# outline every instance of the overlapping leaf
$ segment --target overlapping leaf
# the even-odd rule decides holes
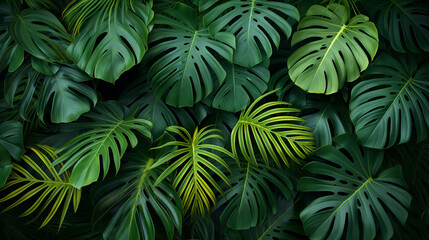
[[[72,186],[70,182],[70,175],[68,171],[59,174],[57,168],[51,166],[51,162],[59,158],[54,153],[55,149],[44,145],[39,145],[36,147],[30,147],[30,150],[36,154],[37,158],[33,159],[28,155],[23,155],[22,160],[23,164],[14,163],[12,172],[9,180],[2,190],[5,190],[13,187],[17,187],[6,196],[0,200],[1,203],[15,198],[15,201],[2,210],[7,211],[30,200],[35,201],[21,216],[27,216],[39,209],[39,213],[37,214],[36,219],[46,209],[50,209],[48,214],[40,226],[43,227],[53,218],[55,214],[62,205],[62,211],[59,226],[60,228],[70,205],[72,201],[76,213],[81,197],[81,190]],[[27,170],[25,166],[26,164],[32,171]]]
[[[351,82],[355,80],[360,76],[360,72],[365,70],[376,54],[378,47],[378,34],[375,26],[365,15],[358,15],[350,19],[350,17],[344,6],[336,4],[329,4],[326,8],[319,5],[315,5],[311,6],[306,15],[299,24],[297,30],[293,35],[291,44],[295,45],[301,42],[306,42],[306,44],[297,49],[288,59],[289,74],[293,82],[301,88],[311,93],[318,93],[331,94],[336,92],[343,87],[345,82]]]
[[[9,25],[9,32],[13,39],[26,51],[32,55],[47,62],[65,62],[69,60],[69,58],[66,52],[66,47],[72,40],[68,33],[58,19],[50,12],[44,9],[24,9]]]
[[[137,119],[130,113],[129,109],[114,101],[108,101],[99,103],[94,110],[86,115],[91,121],[82,124],[82,128],[86,129],[86,132],[77,136],[70,140],[63,146],[56,151],[64,153],[53,162],[53,166],[65,161],[67,162],[61,168],[61,173],[73,167],[70,179],[70,183],[75,187],[80,188],[97,181],[102,170],[105,178],[109,168],[112,159],[117,173],[120,167],[120,161],[130,143],[131,147],[135,147],[139,143],[134,131],[138,132],[149,138],[151,137],[150,131],[152,123],[144,119]]]
[[[228,62],[224,62],[223,66],[227,73],[224,81],[214,93],[214,96],[212,102],[212,107],[232,112],[240,111],[247,107],[253,99],[256,99],[266,91],[268,82],[270,77],[270,73],[268,69],[269,62],[267,59],[266,61],[251,68],[247,68]]]
[[[233,156],[225,149],[216,145],[205,143],[205,141],[214,138],[222,138],[215,133],[218,129],[209,129],[205,127],[200,130],[196,128],[192,137],[187,130],[182,127],[176,126],[172,126],[165,129],[168,131],[177,134],[182,140],[171,141],[157,148],[163,148],[169,146],[178,146],[179,148],[166,155],[156,162],[152,167],[156,167],[170,161],[170,164],[156,180],[155,185],[159,184],[174,171],[179,170],[173,181],[172,186],[177,189],[183,203],[185,214],[189,209],[193,217],[198,215],[203,216],[206,212],[210,210],[210,202],[216,205],[216,197],[212,188],[216,189],[219,193],[223,194],[223,191],[219,185],[213,177],[207,170],[209,170],[230,186],[230,181],[217,165],[222,166],[229,170],[229,168],[225,161],[218,155],[210,151],[215,150],[228,156]]]
[[[415,133],[417,137],[417,141],[421,141],[427,137],[429,129],[429,74],[428,61],[416,56],[408,56],[398,55],[390,56],[384,53],[376,61],[365,73],[368,77],[368,79],[359,83],[352,89],[350,105],[350,115],[356,130],[356,133],[364,146],[379,149],[410,141],[414,128],[416,129]]]
[[[403,225],[408,217],[407,209],[410,205],[411,195],[402,188],[406,185],[402,178],[401,166],[398,165],[383,171],[379,169],[383,160],[384,151],[360,147],[355,137],[349,133],[334,138],[337,147],[330,145],[318,149],[312,154],[321,160],[309,162],[303,169],[316,176],[301,178],[298,184],[298,190],[306,192],[326,192],[322,196],[317,198],[300,213],[306,234],[312,239],[339,239],[343,237],[347,239],[374,239],[377,234],[380,239],[390,239],[393,234],[392,224],[386,211],[391,212]]]
[[[395,51],[402,52],[425,52],[429,51],[429,6],[422,1],[406,0],[383,0],[379,1],[365,0],[364,3],[365,8],[373,19],[381,35],[387,39]]]
[[[151,89],[150,82],[146,82],[142,84],[136,82],[136,84],[132,84],[128,90],[123,93],[120,99],[121,102],[128,105],[130,109],[136,109],[136,113],[139,118],[143,118],[155,123],[151,131],[154,139],[156,139],[163,134],[166,127],[179,125],[184,127],[187,129],[194,129],[207,115],[207,111],[202,105],[198,104],[191,108],[175,108],[167,105],[160,99],[155,96],[153,90]],[[141,81],[145,81],[145,79],[141,79]]]
[[[291,34],[292,30],[291,24],[286,20],[289,18],[299,21],[299,14],[297,9],[293,6],[287,3],[277,1],[257,0],[230,0],[216,6],[207,13],[204,17],[205,24],[209,26],[210,33],[214,34],[226,27],[226,31],[236,35],[236,50],[234,53],[234,63],[247,67],[255,66],[263,61],[263,56],[262,49],[266,56],[270,57],[272,54],[272,46],[279,47],[281,37],[276,28],[279,28],[288,38]],[[204,1],[199,3],[205,8],[214,3],[204,3],[208,1]]]
[[[293,187],[291,179],[287,172],[282,169],[273,168],[269,169],[266,165],[255,166],[248,161],[241,167],[237,165],[232,169],[232,175],[230,179],[232,187],[225,192],[226,198],[219,200],[219,206],[226,205],[220,216],[220,220],[225,223],[230,228],[238,230],[242,230],[257,226],[265,222],[270,213],[274,214],[277,213],[277,199],[275,194],[274,186],[282,193],[285,198],[290,199]]]
[[[23,133],[23,128],[22,124],[16,121],[8,121],[0,124],[0,189],[4,185],[12,169],[12,165],[10,155],[14,160],[19,160],[24,152]]]
[[[75,42],[68,47],[67,51],[75,63],[90,76],[104,80],[113,83],[118,79],[121,74],[140,62],[148,48],[148,36],[150,29],[149,25],[153,17],[153,12],[150,4],[144,4],[140,1],[130,1],[126,0],[116,1],[88,1],[84,0],[75,2],[70,6],[65,16],[69,23],[75,21],[78,25],[85,21],[84,27],[77,37]],[[94,11],[99,7],[98,11]]]
[[[152,86],[157,96],[161,98],[166,98],[166,103],[172,106],[179,107],[191,106],[209,95],[213,91],[215,79],[221,84],[227,75],[217,58],[219,56],[229,61],[232,61],[233,48],[235,47],[235,38],[231,33],[220,32],[211,36],[206,27],[202,26],[199,22],[195,12],[192,8],[178,2],[174,8],[166,10],[167,15],[159,15],[155,18],[154,23],[157,27],[153,30],[150,36],[150,42],[154,44],[148,53],[148,59],[156,59],[152,65],[148,73],[148,77],[152,82]],[[212,78],[212,70],[214,74]]]
[[[293,115],[300,111],[297,109],[288,107],[289,103],[278,101],[268,102],[256,108],[256,104],[268,95],[273,93],[274,90],[263,95],[254,101],[248,108],[241,112],[240,117],[231,134],[231,141],[232,151],[236,160],[239,160],[238,151],[242,154],[245,160],[257,165],[257,161],[255,153],[260,153],[268,166],[271,158],[280,167],[279,157],[288,167],[290,159],[299,164],[301,159],[303,159],[314,150],[314,138],[310,128],[298,124],[304,121],[300,118]]]
[[[332,138],[348,132],[352,132],[352,125],[347,107],[342,96],[337,94],[331,97],[317,96],[311,95],[307,100],[307,104],[301,117],[306,121],[305,125],[313,129],[315,137],[316,146],[319,147],[332,144]]]
[[[162,172],[162,167],[157,168],[153,168],[153,165],[162,155],[147,151],[150,143],[144,142],[148,146],[139,145],[139,149],[134,153],[126,154],[127,164],[122,167],[118,175],[112,179],[105,182],[96,190],[95,194],[104,196],[98,203],[96,207],[96,212],[101,209],[101,213],[113,209],[113,216],[110,220],[103,234],[104,239],[128,239],[133,240],[142,239],[152,239],[159,238],[160,233],[154,230],[160,230],[157,225],[158,220],[160,220],[169,239],[172,239],[176,228],[181,233],[182,215],[182,205],[180,197],[167,181],[164,181],[155,186],[154,183],[156,179]]]

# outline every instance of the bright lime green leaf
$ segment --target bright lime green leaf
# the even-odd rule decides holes
[[[192,137],[187,130],[182,127],[176,126],[172,126],[165,129],[168,131],[177,134],[182,140],[171,141],[157,148],[163,148],[169,146],[176,146],[181,147],[166,155],[156,162],[152,167],[156,167],[170,162],[170,164],[156,180],[155,185],[159,184],[174,171],[179,170],[175,176],[172,185],[178,192],[182,199],[185,213],[191,210],[191,216],[195,217],[196,215],[204,216],[210,209],[210,202],[216,205],[216,197],[212,188],[214,188],[223,195],[223,192],[218,183],[212,176],[217,176],[222,181],[230,185],[229,180],[218,166],[222,166],[229,170],[229,167],[223,159],[211,150],[215,150],[228,156],[232,157],[231,153],[225,149],[216,145],[205,143],[205,141],[214,138],[221,138],[218,134],[214,134],[218,130],[205,127],[200,130],[196,128]],[[209,174],[208,170],[214,173],[214,175]]]
[[[302,177],[298,184],[298,190],[305,192],[325,192],[322,196],[317,198],[300,213],[306,234],[312,239],[340,239],[344,236],[348,239],[374,239],[378,233],[380,239],[390,239],[393,234],[393,228],[386,210],[389,210],[403,225],[408,217],[407,209],[410,205],[411,195],[402,188],[406,185],[402,178],[401,167],[398,165],[383,171],[379,170],[383,160],[383,151],[365,148],[361,148],[353,135],[345,134],[334,138],[337,147],[330,145],[317,149],[313,154],[324,161],[313,161],[305,165],[304,169],[316,177]]]
[[[289,159],[299,164],[301,159],[303,159],[314,150],[314,137],[311,131],[312,129],[299,124],[304,121],[300,118],[293,115],[301,110],[288,107],[289,103],[278,101],[268,102],[256,108],[256,104],[268,95],[274,93],[274,90],[263,95],[254,101],[248,108],[241,112],[239,120],[231,132],[231,139],[232,151],[236,160],[240,159],[238,150],[245,159],[253,164],[257,165],[257,161],[255,153],[260,153],[266,164],[269,165],[272,159],[278,167],[280,164],[279,157],[289,167]]]
[[[152,123],[143,119],[136,119],[130,111],[125,107],[114,101],[108,101],[106,102],[100,102],[93,111],[85,115],[92,120],[82,125],[86,132],[77,136],[70,140],[63,146],[56,151],[64,153],[52,163],[54,166],[62,162],[66,161],[60,172],[63,172],[72,167],[73,167],[70,179],[70,183],[75,187],[80,188],[97,181],[102,170],[105,178],[109,168],[112,159],[117,173],[120,167],[120,161],[126,150],[129,142],[132,148],[138,144],[138,140],[133,130],[138,132],[149,138],[151,137],[150,130]]]
[[[60,229],[69,207],[72,201],[74,208],[74,212],[76,212],[80,202],[81,196],[81,190],[74,187],[70,184],[70,173],[66,171],[61,174],[57,173],[59,169],[50,166],[52,161],[58,158],[54,153],[55,149],[42,145],[28,148],[38,157],[33,159],[26,155],[22,157],[22,164],[18,164],[14,163],[12,172],[7,183],[2,190],[3,191],[10,188],[14,189],[10,193],[1,199],[0,202],[8,201],[13,199],[15,201],[2,210],[7,211],[25,202],[31,204],[27,210],[21,214],[21,217],[29,215],[39,209],[39,212],[35,218],[39,217],[41,213],[47,210],[48,214],[42,223],[40,227],[44,227],[53,218],[55,214],[62,205],[62,212],[58,228]],[[29,168],[33,171],[27,171],[24,167],[24,162]]]
[[[417,137],[417,141],[421,141],[427,137],[429,129],[429,62],[417,56],[408,56],[402,55],[390,56],[384,53],[370,67],[365,73],[367,79],[359,83],[352,89],[350,105],[350,115],[356,130],[357,135],[363,145],[368,147],[380,149],[403,143],[409,142],[414,131]]]
[[[375,26],[365,15],[358,15],[350,19],[350,17],[344,6],[336,4],[329,4],[326,8],[318,5],[313,5],[307,12],[306,17],[298,24],[298,30],[293,35],[291,44],[294,45],[303,42],[307,43],[294,52],[288,59],[289,74],[293,82],[304,90],[313,93],[333,94],[343,87],[345,82],[351,82],[355,80],[360,76],[360,72],[366,69],[369,63],[374,57],[378,48],[378,34]]]

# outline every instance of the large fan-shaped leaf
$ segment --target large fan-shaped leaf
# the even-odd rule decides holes
[[[101,170],[100,161],[103,163],[103,172],[105,177],[109,169],[110,161],[113,160],[117,172],[120,167],[120,161],[126,150],[129,142],[132,148],[138,144],[138,140],[133,130],[137,131],[149,138],[151,137],[150,130],[152,123],[143,119],[136,119],[127,108],[114,101],[100,102],[93,111],[87,114],[92,121],[81,125],[88,131],[75,137],[69,141],[63,146],[56,151],[59,152],[64,152],[60,157],[53,162],[54,165],[67,160],[60,172],[63,172],[73,166],[73,170],[70,179],[70,183],[75,187],[80,188],[93,182],[97,181]]]
[[[23,134],[23,128],[22,124],[16,121],[8,121],[0,124],[0,189],[4,185],[12,169],[12,165],[10,155],[16,160],[20,159],[21,155],[24,153]]]
[[[96,207],[96,212],[106,210],[114,209],[114,214],[106,228],[103,235],[105,239],[128,239],[132,240],[145,239],[155,239],[160,233],[155,231],[158,218],[163,225],[169,239],[173,238],[175,228],[181,233],[182,211],[182,204],[179,195],[165,180],[156,186],[153,184],[162,171],[162,168],[153,168],[153,165],[161,156],[154,154],[143,149],[139,149],[135,153],[127,154],[125,157],[128,163],[122,167],[118,175],[114,178],[103,183],[102,187],[97,188],[96,192],[97,196],[101,194],[105,196],[100,199]],[[151,209],[153,209],[153,215]]]
[[[153,22],[158,25],[151,34],[149,42],[156,43],[148,53],[148,59],[157,58],[149,70],[148,75],[157,96],[162,97],[166,97],[166,103],[173,106],[178,107],[190,106],[212,93],[214,82],[211,71],[213,71],[217,79],[221,84],[227,74],[215,56],[219,55],[225,59],[232,61],[233,48],[235,44],[234,36],[229,33],[218,33],[211,37],[206,27],[200,26],[197,16],[193,9],[179,2],[174,8],[164,11],[170,16],[158,15]]]
[[[193,129],[207,116],[207,112],[203,105],[199,104],[191,108],[176,108],[166,105],[162,100],[157,98],[152,90],[149,82],[142,83],[134,82],[138,84],[131,84],[129,90],[123,93],[120,99],[121,102],[128,105],[130,109],[137,109],[137,115],[139,118],[143,118],[155,123],[151,131],[154,140],[163,134],[166,127],[178,125],[185,127],[187,129]]]
[[[7,211],[31,199],[35,202],[20,216],[28,216],[40,208],[40,210],[36,218],[46,209],[51,206],[47,216],[41,225],[41,227],[45,226],[54,216],[62,204],[63,206],[62,212],[59,224],[59,229],[64,219],[71,202],[73,202],[74,210],[76,213],[81,197],[81,190],[76,188],[71,185],[68,170],[59,175],[58,169],[51,167],[51,161],[56,160],[58,156],[54,154],[55,149],[42,145],[35,147],[30,147],[30,150],[38,156],[37,159],[31,159],[29,155],[24,155],[21,160],[33,170],[28,172],[21,164],[14,163],[12,172],[8,182],[2,190],[8,189],[16,186],[17,188],[0,200],[1,203],[12,199],[16,199],[2,211]],[[18,200],[17,196],[21,196]]]
[[[340,239],[344,234],[347,239],[374,239],[377,233],[380,234],[381,239],[390,239],[393,234],[393,228],[386,211],[390,210],[403,225],[407,218],[407,209],[410,205],[411,197],[402,187],[406,185],[402,178],[401,167],[398,165],[380,172],[380,166],[383,160],[383,151],[366,148],[362,149],[352,134],[345,134],[334,138],[337,147],[330,145],[318,149],[312,154],[322,160],[309,163],[303,168],[317,177],[302,177],[298,184],[298,190],[306,192],[323,192],[328,193],[316,199],[300,213],[306,234],[312,239]]]
[[[76,120],[84,113],[90,110],[91,105],[87,98],[91,100],[94,105],[97,103],[97,96],[93,88],[81,83],[82,82],[91,80],[91,78],[84,73],[70,66],[61,66],[59,70],[52,76],[46,76],[43,83],[39,99],[38,116],[43,120],[45,110],[52,97],[52,107],[50,117],[52,122],[57,123],[68,123]]]
[[[175,170],[180,169],[172,182],[173,187],[177,188],[183,202],[185,214],[191,208],[191,216],[204,215],[210,208],[210,201],[216,204],[216,197],[210,185],[214,187],[219,193],[224,194],[218,183],[214,180],[213,176],[209,174],[207,170],[211,171],[223,181],[230,185],[228,178],[225,175],[216,165],[221,165],[229,170],[229,167],[223,159],[209,150],[214,150],[232,157],[232,155],[225,149],[216,145],[204,143],[204,141],[214,138],[222,138],[218,135],[213,133],[220,130],[214,129],[208,129],[205,127],[200,130],[196,128],[192,137],[187,130],[182,127],[176,126],[170,126],[166,130],[178,135],[182,140],[171,141],[157,148],[163,148],[169,146],[176,146],[180,147],[163,157],[152,166],[156,167],[170,161],[172,162],[157,179],[155,185],[160,183]]]
[[[148,47],[148,42],[149,24],[153,17],[153,12],[149,4],[144,4],[140,1],[77,1],[65,15],[75,17],[80,16],[80,11],[85,12],[87,8],[91,9],[92,4],[102,5],[103,9],[85,18],[76,20],[89,19],[81,33],[77,36],[76,43],[71,44],[67,50],[74,62],[83,70],[92,77],[98,78],[113,83],[118,79],[120,75],[141,61]]]
[[[311,95],[307,100],[307,104],[301,117],[306,121],[305,125],[313,129],[315,137],[316,146],[319,147],[332,144],[332,138],[348,132],[352,132],[352,125],[347,107],[342,96],[338,94],[331,97],[317,96]]]
[[[314,138],[310,128],[298,124],[304,121],[298,117],[292,115],[298,113],[298,109],[286,107],[290,104],[285,102],[277,101],[266,103],[254,109],[256,104],[268,95],[274,93],[274,91],[265,94],[257,99],[245,110],[240,115],[240,117],[231,134],[231,139],[232,151],[236,160],[239,160],[237,145],[238,144],[241,153],[247,161],[257,165],[255,153],[258,150],[268,166],[271,158],[280,167],[279,157],[288,167],[290,159],[300,164],[299,159],[304,159],[307,155],[311,153],[314,147]],[[256,145],[257,149],[253,149]]]
[[[41,9],[25,9],[9,24],[9,32],[15,41],[26,51],[34,56],[47,62],[59,62],[68,61],[69,57],[67,56],[65,48],[72,40],[66,30],[55,16],[47,10]]]
[[[374,57],[378,48],[378,35],[376,27],[373,23],[368,21],[368,17],[361,15],[357,15],[351,19],[344,6],[336,4],[329,4],[326,8],[318,5],[313,5],[308,11],[305,18],[298,24],[298,31],[294,33],[291,44],[294,45],[307,40],[311,40],[294,52],[288,59],[289,74],[292,80],[297,85],[308,92],[330,94],[337,92],[343,86],[345,82],[351,82],[355,80],[360,76],[360,72],[366,69],[369,63]]]
[[[422,1],[406,0],[383,0],[379,1],[365,0],[364,3],[365,8],[373,19],[381,35],[389,41],[395,51],[401,52],[405,52],[409,51],[414,52],[429,51],[429,8],[427,4]]]
[[[293,188],[292,182],[287,173],[282,169],[273,168],[269,169],[265,164],[257,167],[248,162],[242,167],[237,166],[232,169],[232,176],[230,180],[232,187],[225,192],[226,198],[219,200],[218,206],[226,205],[220,216],[220,220],[225,223],[230,228],[238,230],[247,229],[260,225],[265,221],[270,213],[277,214],[277,200],[273,190],[274,185],[287,199],[291,199],[291,191]]]
[[[205,24],[209,25],[209,29],[212,34],[216,33],[227,26],[227,31],[236,35],[236,50],[234,54],[234,62],[245,67],[252,67],[263,61],[263,55],[261,52],[260,45],[269,58],[272,54],[272,42],[278,49],[281,37],[275,28],[278,27],[288,38],[291,34],[292,28],[290,24],[286,19],[289,17],[299,21],[299,14],[297,9],[290,4],[276,1],[258,0],[231,0],[223,3],[210,10],[204,17]]]
[[[256,99],[266,91],[268,82],[270,77],[270,73],[268,69],[269,62],[268,60],[251,68],[245,68],[229,62],[224,62],[224,67],[226,70],[227,75],[224,81],[214,93],[214,96],[212,102],[212,107],[221,109],[227,111],[235,112],[240,111],[247,107],[250,103],[252,99]]]
[[[429,74],[428,61],[421,61],[419,57],[411,56],[397,56],[381,55],[376,61],[365,73],[370,79],[361,82],[352,89],[350,107],[351,117],[356,129],[356,133],[364,146],[375,148],[379,148],[390,147],[398,143],[404,143],[409,141],[414,127],[416,130],[417,140],[420,141],[427,137],[429,128]]]

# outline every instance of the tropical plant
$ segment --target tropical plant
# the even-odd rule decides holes
[[[29,166],[37,175],[28,172],[22,164],[14,163],[12,172],[7,183],[1,190],[7,190],[18,185],[19,187],[0,199],[1,203],[12,199],[16,199],[13,203],[3,209],[3,213],[31,199],[35,199],[34,203],[23,213],[19,216],[23,217],[27,216],[40,209],[36,217],[40,216],[42,212],[50,206],[51,208],[48,214],[40,227],[45,226],[53,217],[62,204],[63,206],[58,228],[60,228],[66,215],[70,204],[73,203],[74,210],[76,213],[81,197],[81,190],[73,187],[70,181],[70,173],[66,171],[61,174],[59,174],[57,169],[50,166],[53,161],[59,157],[54,153],[55,149],[42,145],[28,148],[38,157],[33,159],[28,155],[22,156],[22,162]],[[39,158],[39,162],[34,160]]]
[[[318,93],[331,94],[336,92],[343,87],[346,82],[351,82],[355,80],[360,76],[360,72],[367,68],[367,67],[374,57],[378,48],[378,36],[377,29],[367,16],[359,15],[351,18],[344,6],[336,4],[330,4],[326,7],[317,5],[311,6],[306,15],[298,25],[297,31],[293,34],[291,42],[292,46],[304,41],[309,40],[309,42],[297,49],[288,59],[289,74],[293,82],[302,89],[311,93]]]
[[[239,163],[239,157],[237,147],[238,144],[240,152],[247,161],[257,166],[257,157],[255,154],[254,146],[256,146],[266,164],[269,165],[269,159],[273,160],[277,166],[280,166],[279,158],[284,162],[286,166],[289,166],[289,160],[292,160],[298,164],[301,164],[300,159],[304,159],[307,155],[311,153],[314,147],[314,138],[310,128],[297,124],[304,121],[300,118],[292,115],[290,116],[285,115],[286,113],[291,114],[299,112],[299,109],[288,108],[288,103],[280,101],[275,101],[266,103],[254,109],[257,103],[265,97],[274,92],[268,92],[257,99],[245,110],[241,113],[238,121],[231,133],[231,147],[235,158]]]
[[[210,201],[216,205],[216,197],[210,185],[224,196],[224,194],[218,183],[214,179],[207,171],[208,169],[230,186],[230,181],[217,165],[221,165],[229,171],[229,167],[223,159],[209,150],[215,150],[228,156],[232,157],[231,153],[225,149],[216,145],[205,143],[205,141],[214,138],[222,138],[217,134],[213,133],[220,130],[205,127],[199,130],[197,126],[192,136],[184,127],[172,126],[165,129],[176,134],[183,140],[181,141],[171,141],[161,146],[155,148],[162,148],[170,146],[180,147],[166,155],[153,164],[153,168],[164,164],[168,161],[172,161],[171,165],[164,170],[156,180],[154,184],[157,185],[161,182],[174,171],[179,169],[171,185],[177,189],[182,199],[185,213],[190,209],[192,216],[200,215],[204,215],[206,211],[210,211]]]
[[[347,240],[374,239],[428,239],[429,215],[429,73],[427,69],[429,57],[429,5],[422,0],[91,0],[3,0],[0,6],[0,240],[59,239],[77,240],[156,239],[272,239],[312,239]]]

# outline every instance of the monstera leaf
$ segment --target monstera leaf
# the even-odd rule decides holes
[[[207,115],[207,111],[202,105],[198,104],[191,108],[176,108],[166,105],[162,100],[157,98],[152,90],[149,82],[139,83],[141,82],[135,82],[138,84],[132,84],[128,90],[124,92],[120,99],[121,102],[129,106],[130,109],[136,109],[137,116],[155,123],[151,131],[154,140],[162,135],[166,127],[171,126],[179,125],[183,126],[187,129],[194,129]]]
[[[263,53],[261,53],[262,47],[266,56],[270,57],[272,54],[272,42],[277,49],[280,43],[281,35],[277,32],[276,27],[280,29],[288,38],[291,34],[292,28],[290,23],[286,19],[289,17],[299,22],[299,14],[297,9],[290,4],[275,1],[257,0],[249,0],[245,1],[238,0],[227,1],[217,6],[208,12],[204,17],[205,24],[209,26],[210,33],[214,34],[226,27],[227,31],[236,35],[236,50],[234,53],[234,63],[238,64],[245,67],[251,67],[263,62]]]
[[[291,191],[293,188],[292,182],[286,171],[282,169],[270,168],[263,164],[257,167],[248,162],[241,167],[237,165],[232,170],[232,177],[229,179],[233,187],[225,192],[226,198],[219,200],[218,207],[226,205],[220,216],[220,220],[226,223],[227,226],[233,229],[242,230],[257,226],[265,222],[269,213],[277,214],[277,200],[275,195],[273,185],[289,200],[291,197]]]
[[[0,185],[0,189],[4,185],[12,169],[12,165],[11,161],[10,156],[16,160],[19,160],[21,156],[24,152],[23,135],[23,128],[22,124],[16,121],[8,121],[0,124]]]
[[[429,51],[429,8],[427,4],[422,1],[406,0],[382,0],[380,1],[364,0],[364,6],[374,20],[381,35],[389,41],[395,51],[402,52],[425,52]]]
[[[365,148],[361,148],[353,135],[345,134],[334,138],[337,147],[330,145],[318,149],[312,154],[321,160],[313,161],[305,165],[304,169],[316,177],[304,177],[299,180],[298,190],[305,192],[324,192],[324,195],[316,199],[303,210],[300,214],[306,234],[312,239],[339,239],[344,235],[349,239],[373,239],[378,232],[380,239],[390,239],[393,234],[393,228],[387,212],[391,212],[403,225],[408,217],[407,209],[410,205],[411,195],[402,188],[406,185],[402,178],[401,167],[398,165],[380,172],[380,167],[383,161],[383,151]]]
[[[67,50],[74,62],[83,70],[91,76],[97,78],[113,83],[118,79],[121,74],[140,62],[148,47],[148,34],[150,30],[149,24],[153,17],[153,12],[149,4],[144,4],[140,1],[109,1],[108,3],[101,5],[102,1],[76,1],[66,13],[65,18],[68,19],[68,16],[78,17],[80,16],[87,21],[86,25],[77,37],[76,42],[70,45]],[[104,8],[98,12],[88,16],[81,16],[81,12],[88,13],[85,9],[87,7],[91,9],[93,3]]]
[[[66,53],[66,47],[72,40],[67,32],[58,19],[53,14],[46,10],[42,9],[25,9],[9,24],[9,32],[14,40],[26,51],[32,55],[47,62],[61,62],[68,61],[69,58]]]
[[[66,171],[61,174],[58,173],[58,169],[51,167],[51,161],[55,160],[59,157],[54,154],[55,149],[44,145],[28,148],[37,155],[37,160],[32,158],[28,155],[23,155],[22,160],[23,164],[18,164],[14,163],[12,172],[8,182],[2,189],[2,191],[11,188],[18,187],[0,200],[1,203],[15,198],[15,202],[2,210],[4,212],[24,203],[28,203],[31,198],[33,204],[20,216],[28,216],[40,208],[40,210],[36,218],[46,209],[51,206],[47,216],[40,227],[44,227],[54,216],[62,204],[63,206],[58,228],[60,229],[70,204],[73,202],[74,212],[76,212],[81,198],[81,190],[72,186],[70,182],[70,174]],[[33,171],[29,171],[23,166],[27,166]],[[21,195],[19,199],[16,198]]]
[[[315,137],[316,146],[319,147],[332,144],[332,138],[348,132],[352,132],[352,125],[347,107],[342,96],[338,94],[328,97],[310,95],[307,100],[307,105],[303,111],[302,116],[301,114],[302,119],[306,121],[305,125],[313,129]]]
[[[245,68],[235,64],[227,62],[224,62],[224,67],[227,74],[225,79],[221,86],[215,91],[212,103],[212,107],[232,112],[241,111],[249,105],[252,99],[256,99],[266,91],[268,82],[270,77],[270,73],[268,69],[269,62],[268,60],[251,68]]]
[[[379,149],[410,141],[413,128],[416,129],[415,133],[417,137],[417,141],[421,141],[427,137],[429,128],[429,70],[427,61],[415,56],[391,56],[383,54],[376,61],[365,73],[369,79],[361,82],[352,89],[350,105],[350,115],[356,129],[356,133],[364,146]]]
[[[30,63],[25,63],[20,67],[15,72],[8,74],[5,80],[5,98],[11,106],[18,98],[19,111],[20,115],[25,119],[30,111],[31,104],[36,101],[37,109],[37,113],[40,119],[43,120],[47,106],[52,102],[50,118],[53,123],[68,123],[76,120],[84,113],[89,111],[91,106],[90,101],[95,105],[97,101],[97,96],[95,90],[81,82],[92,80],[87,75],[71,65],[56,66],[49,68],[49,72],[55,70],[52,76],[47,76],[40,73],[34,69]]]
[[[331,94],[336,92],[343,87],[345,82],[351,82],[355,80],[360,76],[360,72],[366,69],[369,63],[374,57],[378,48],[378,35],[376,27],[373,23],[368,21],[368,17],[361,15],[357,15],[351,19],[344,6],[336,4],[329,4],[326,8],[318,5],[314,5],[308,10],[305,18],[299,23],[297,31],[293,35],[291,44],[295,45],[301,42],[309,42],[296,50],[288,59],[289,74],[293,82],[301,88],[311,93],[318,93]]]
[[[120,161],[128,146],[128,142],[133,147],[137,146],[138,140],[133,130],[139,132],[150,139],[151,136],[150,131],[152,123],[143,119],[137,119],[130,113],[129,109],[114,101],[100,102],[94,110],[86,115],[91,121],[81,125],[88,131],[77,136],[70,140],[63,146],[56,151],[64,153],[52,163],[54,166],[62,162],[66,161],[60,172],[60,174],[73,166],[73,170],[70,178],[70,183],[75,187],[80,188],[98,180],[101,169],[100,160],[103,164],[103,172],[105,177],[109,169],[110,161],[113,160],[117,173],[120,167]]]
[[[53,76],[46,76],[44,80],[39,98],[38,114],[41,120],[43,120],[45,110],[52,97],[51,121],[55,123],[68,123],[76,120],[84,113],[89,111],[91,107],[90,101],[88,99],[95,105],[97,102],[97,96],[94,89],[80,82],[89,81],[92,79],[84,73],[70,66],[63,65]]]
[[[217,165],[220,165],[229,170],[228,166],[222,158],[209,150],[215,150],[228,156],[233,156],[225,149],[216,145],[205,143],[205,141],[214,138],[222,138],[213,132],[220,131],[216,129],[209,129],[205,127],[200,130],[196,128],[192,137],[187,130],[182,127],[176,126],[170,126],[165,130],[177,134],[182,140],[172,141],[156,148],[164,148],[170,146],[176,146],[181,147],[166,155],[156,162],[153,166],[154,168],[171,161],[170,165],[163,171],[154,184],[159,184],[174,171],[178,170],[177,175],[175,175],[172,186],[177,189],[182,199],[185,213],[191,210],[191,214],[194,218],[198,215],[203,216],[206,212],[210,210],[210,201],[216,204],[216,197],[210,185],[214,187],[219,192],[223,195],[223,191],[212,175],[209,174],[207,170],[211,171],[224,182],[230,185],[229,180]]]
[[[124,157],[128,163],[122,167],[118,175],[108,181],[104,181],[102,186],[96,189],[95,194],[105,196],[99,200],[96,206],[95,212],[102,214],[114,208],[114,215],[110,220],[103,234],[104,239],[126,239],[135,240],[142,239],[154,240],[159,233],[155,228],[156,220],[160,220],[166,232],[169,240],[173,238],[175,228],[181,233],[182,213],[182,204],[179,196],[175,190],[170,186],[168,182],[164,181],[155,186],[154,183],[156,179],[162,172],[163,168],[154,168],[153,165],[162,155],[157,154],[150,152],[144,146],[139,145],[136,152],[128,154]],[[146,142],[146,147],[150,144]]]
[[[274,93],[274,90],[263,95],[254,101],[248,108],[241,112],[240,117],[237,123],[231,133],[231,141],[232,151],[236,160],[239,160],[237,145],[238,144],[241,153],[245,159],[253,164],[257,165],[257,160],[255,154],[256,150],[258,150],[266,164],[269,165],[270,158],[280,167],[279,157],[289,167],[289,160],[293,160],[300,165],[300,159],[304,159],[307,155],[311,153],[314,147],[314,138],[310,128],[298,124],[304,121],[298,117],[292,115],[298,113],[298,109],[286,107],[290,104],[285,102],[277,101],[266,103],[254,109],[257,103],[270,94]],[[257,145],[257,149],[253,147]]]
[[[157,15],[154,22],[157,26],[150,35],[150,42],[154,43],[147,55],[148,59],[157,58],[150,68],[148,73],[148,77],[152,82],[152,86],[155,92],[158,97],[166,97],[166,103],[175,107],[180,107],[191,106],[195,103],[208,96],[213,90],[214,81],[211,71],[213,71],[216,79],[221,83],[225,79],[226,73],[219,62],[216,55],[218,55],[229,61],[232,61],[233,48],[236,45],[233,34],[220,32],[211,37],[207,29],[199,24],[197,16],[193,9],[181,3],[177,3],[174,8],[166,10],[167,16],[161,15]]]

